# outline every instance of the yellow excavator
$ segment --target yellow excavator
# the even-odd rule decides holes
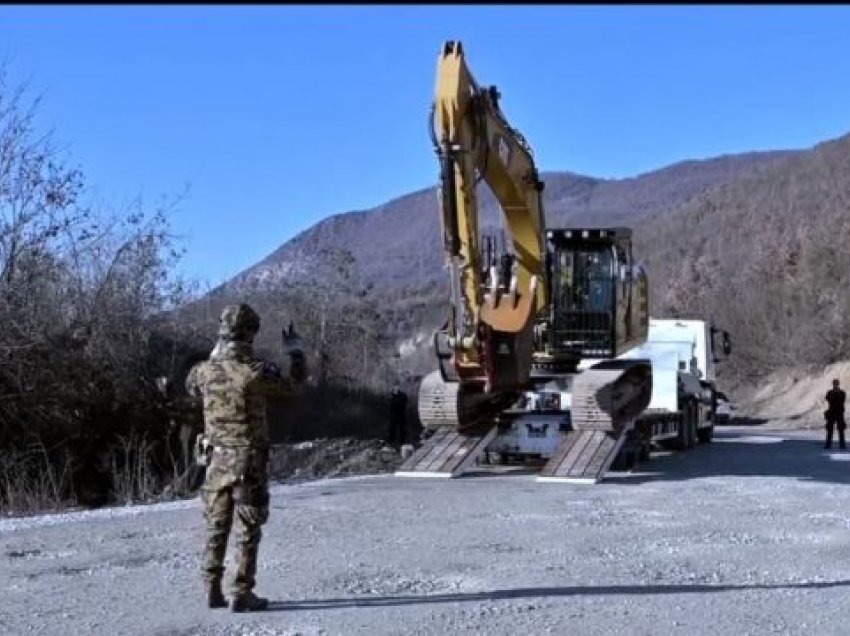
[[[529,145],[502,113],[497,88],[478,85],[470,71],[460,42],[448,41],[439,55],[431,134],[440,165],[439,203],[446,261],[451,281],[451,313],[433,340],[439,368],[421,381],[418,402],[420,419],[430,438],[402,467],[398,474],[456,476],[490,447],[498,446],[497,437],[519,413],[557,413],[559,434],[540,455],[549,460],[542,474],[582,474],[610,465],[625,431],[649,403],[652,392],[652,366],[649,360],[622,355],[646,342],[648,327],[648,284],[644,270],[632,262],[631,231],[627,228],[547,229],[542,198],[543,187]],[[482,181],[493,191],[503,213],[506,249],[497,255],[496,242],[481,236],[476,186]]]

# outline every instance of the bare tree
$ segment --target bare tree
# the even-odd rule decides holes
[[[155,386],[158,362],[151,355],[151,338],[156,333],[176,332],[166,312],[186,299],[187,287],[173,275],[173,265],[181,255],[168,226],[168,214],[179,198],[149,209],[138,201],[124,210],[92,209],[82,204],[85,183],[81,169],[68,167],[50,136],[37,134],[34,117],[38,101],[27,102],[25,89],[9,87],[6,74],[0,71],[0,325],[0,450],[26,453],[28,448],[37,447],[43,460],[72,464],[65,495],[81,490],[80,475],[98,471],[98,462],[118,436],[142,440],[134,431],[147,431],[164,444],[165,421]]]

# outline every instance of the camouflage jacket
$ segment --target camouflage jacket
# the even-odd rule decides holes
[[[278,395],[291,395],[299,391],[300,384],[283,375],[278,367],[255,356],[249,343],[226,342],[216,347],[209,359],[192,367],[186,379],[186,389],[189,395],[202,399],[206,434],[214,446],[227,447],[246,447],[267,448],[269,441],[266,413],[266,397]]]

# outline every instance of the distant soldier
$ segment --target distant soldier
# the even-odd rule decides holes
[[[391,392],[390,402],[389,423],[389,427],[387,440],[390,445],[401,445],[405,444],[406,438],[406,411],[408,398],[406,394],[400,387],[398,383],[395,383]]]
[[[834,379],[832,383],[833,388],[827,392],[825,398],[828,404],[828,407],[824,414],[826,421],[826,427],[827,433],[825,447],[827,449],[831,448],[834,428],[837,427],[839,438],[839,445],[841,449],[846,449],[845,436],[846,423],[844,417],[844,410],[846,395],[844,391],[839,388],[840,384],[838,379]]]
[[[260,327],[260,318],[248,304],[225,306],[220,318],[219,341],[207,360],[193,367],[186,380],[187,393],[202,398],[205,424],[205,441],[200,460],[209,463],[201,493],[205,507],[206,539],[202,565],[209,608],[227,607],[221,586],[228,538],[235,515],[240,530],[238,567],[233,582],[231,608],[235,612],[264,610],[269,602],[253,593],[262,525],[267,521],[269,513],[268,471],[269,439],[266,417],[266,396],[296,393],[305,377],[304,355],[292,326],[283,334],[291,362],[289,377],[284,377],[278,367],[255,356],[252,343]]]

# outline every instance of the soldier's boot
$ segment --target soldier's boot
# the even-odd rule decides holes
[[[227,602],[222,591],[220,580],[213,580],[206,583],[207,597],[208,608],[223,608],[228,606]]]
[[[247,592],[233,597],[230,608],[234,612],[243,612],[262,611],[268,609],[268,599],[256,596],[253,592]]]
[[[238,509],[239,518],[243,524],[239,545],[240,549],[239,561],[233,584],[231,607],[232,612],[242,612],[261,611],[267,609],[268,599],[256,596],[253,592],[256,582],[255,573],[256,575],[259,544],[262,535],[259,523],[254,523],[253,513],[258,509],[251,507],[243,506]]]

